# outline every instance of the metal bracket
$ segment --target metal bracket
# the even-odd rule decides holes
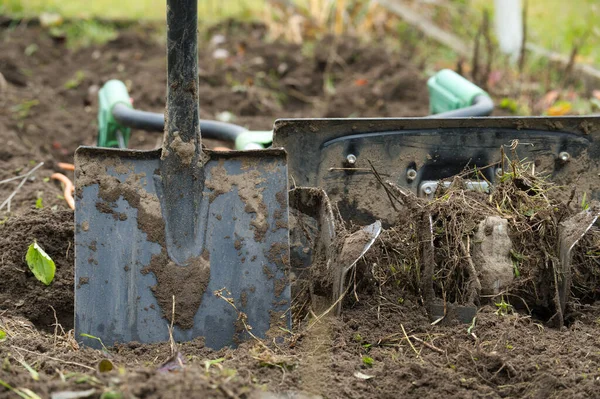
[[[439,181],[424,181],[419,185],[418,195],[421,197],[432,199],[438,188],[440,183]],[[466,181],[465,186],[467,190],[480,192],[489,193],[490,189],[489,183],[485,181]],[[442,184],[443,188],[448,188],[453,183],[449,181],[443,181]]]

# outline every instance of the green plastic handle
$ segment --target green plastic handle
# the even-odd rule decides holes
[[[118,80],[109,80],[98,92],[99,103],[98,120],[98,134],[97,145],[100,147],[119,147],[119,139],[117,131],[121,133],[123,140],[123,144],[127,147],[131,133],[131,129],[118,123],[114,118],[112,114],[112,110],[116,104],[124,104],[131,108],[130,96],[124,83]]]
[[[242,150],[257,149],[269,147],[272,143],[273,139],[273,131],[249,131],[240,134],[236,139],[235,144],[235,150]]]
[[[488,95],[485,91],[457,73],[448,69],[443,69],[430,78],[427,83],[430,97],[430,113],[435,114],[450,111],[467,107],[472,105],[475,98],[480,95]]]

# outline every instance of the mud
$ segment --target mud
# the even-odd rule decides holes
[[[178,134],[171,142],[169,146],[177,155],[180,158],[182,165],[186,166],[190,165],[195,155],[196,148],[194,143],[184,143],[181,138]]]
[[[138,174],[132,173],[132,166],[127,165],[117,158],[94,158],[79,154],[76,161],[77,168],[76,173],[77,195],[81,197],[82,188],[95,184],[99,187],[99,200],[96,204],[97,209],[107,213],[112,213],[115,218],[123,221],[127,219],[120,214],[115,214],[113,210],[116,206],[116,201],[121,197],[127,201],[130,206],[137,209],[137,225],[139,230],[146,233],[149,241],[164,245],[165,239],[164,223],[159,201],[157,196],[149,193],[143,189],[143,180],[148,177],[143,173]],[[109,169],[119,170],[130,174],[122,181],[107,173]]]
[[[206,188],[211,190],[209,196],[211,202],[220,195],[228,193],[232,191],[233,186],[237,187],[237,192],[240,199],[245,207],[244,209],[246,213],[254,214],[254,219],[250,222],[250,226],[254,231],[254,238],[256,242],[263,242],[265,235],[268,230],[268,217],[267,208],[264,202],[263,195],[265,188],[260,186],[265,180],[262,176],[260,170],[254,169],[242,168],[242,173],[238,174],[229,174],[223,165],[225,161],[220,159],[218,166],[211,168],[211,177],[206,183]]]
[[[336,261],[343,267],[348,267],[359,259],[367,243],[373,239],[372,235],[361,229],[347,236],[343,241],[343,245],[340,253]]]
[[[163,248],[161,253],[153,256],[148,266],[142,270],[142,273],[152,272],[156,276],[157,284],[151,288],[162,311],[163,317],[167,320],[174,320],[176,325],[184,329],[189,329],[193,327],[193,320],[199,308],[210,278],[210,256],[206,250],[201,256],[188,260],[189,264],[184,267],[178,265],[171,261]],[[173,305],[175,309],[175,316],[172,312]]]

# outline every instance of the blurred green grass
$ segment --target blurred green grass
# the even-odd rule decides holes
[[[528,40],[546,48],[567,55],[571,52],[574,42],[578,40],[587,32],[588,36],[579,51],[579,61],[600,65],[600,0],[529,0],[528,33]],[[166,0],[0,0],[0,13],[20,17],[35,17],[44,12],[55,12],[68,19],[93,19],[161,21],[165,20]],[[214,23],[226,18],[234,18],[244,20],[261,19],[262,14],[268,5],[266,0],[199,0],[200,23]],[[448,0],[449,5],[459,7],[468,7],[471,11],[461,19],[461,25],[468,21],[475,27],[480,21],[479,14],[486,8],[493,12],[494,1],[490,0]],[[295,0],[304,5],[308,5],[308,0]],[[465,26],[455,26],[456,30],[463,31]]]
[[[549,49],[566,55],[570,54],[574,43],[588,33],[587,37],[579,51],[580,61],[600,65],[600,0],[529,0],[528,7],[528,41],[535,43]],[[468,0],[473,7],[479,10],[488,9],[493,12],[494,1],[489,0]],[[524,4],[526,0],[521,0]]]
[[[55,12],[68,19],[83,19],[98,18],[116,20],[164,20],[166,13],[166,0],[35,0],[2,0],[0,6],[0,14],[12,15],[18,17],[34,17],[43,12]],[[200,20],[208,22],[214,22],[226,18],[250,19],[259,16],[264,9],[266,0],[200,0],[198,3]]]

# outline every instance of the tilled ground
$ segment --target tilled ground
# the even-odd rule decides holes
[[[73,336],[73,215],[62,199],[59,183],[46,178],[59,169],[57,162],[71,162],[76,146],[95,143],[96,90],[109,78],[126,80],[137,108],[163,112],[166,81],[164,47],[153,28],[136,26],[125,29],[109,44],[72,51],[38,27],[22,24],[1,30],[0,71],[7,83],[0,85],[0,180],[20,175],[42,161],[45,165],[13,196],[10,213],[1,214],[0,237],[0,329],[8,335],[0,344],[0,380],[14,388],[27,388],[44,398],[63,391],[78,391],[81,398],[270,397],[302,398],[317,395],[329,398],[400,397],[593,397],[600,383],[598,328],[600,309],[593,305],[581,306],[567,328],[553,329],[526,315],[499,313],[496,307],[482,307],[473,326],[456,323],[432,325],[418,299],[392,285],[364,284],[354,300],[347,302],[342,317],[302,323],[283,343],[249,341],[238,348],[215,351],[205,348],[201,340],[179,345],[180,360],[168,363],[173,351],[169,343],[146,345],[131,343],[100,351],[79,347]],[[380,45],[362,44],[358,39],[324,40],[312,48],[267,41],[263,27],[232,24],[210,30],[200,51],[200,90],[201,116],[209,119],[226,110],[237,116],[236,122],[255,129],[269,129],[278,117],[424,116],[428,109],[424,76],[398,53],[390,53]],[[35,239],[56,262],[57,272],[54,282],[46,288],[31,275],[24,260],[26,249]],[[159,146],[162,136],[134,131],[131,147],[152,148]],[[217,45],[209,43],[215,35],[224,35],[225,43],[218,46],[230,54],[224,61],[213,57]],[[0,184],[1,202],[16,189],[18,182]],[[0,387],[0,397],[19,397],[14,391]],[[27,371],[25,364],[38,371],[39,377]],[[114,370],[101,372],[105,368],[107,358]]]

